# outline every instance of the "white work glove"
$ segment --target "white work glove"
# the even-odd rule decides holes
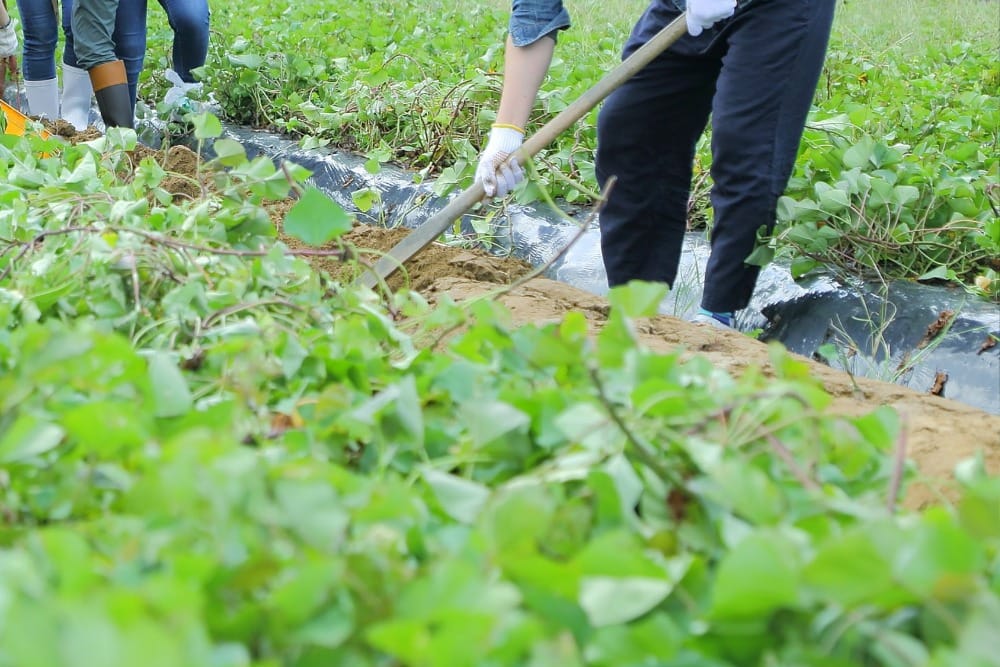
[[[737,4],[736,0],[687,0],[687,15],[686,20],[689,34],[696,37],[705,30],[710,28],[716,23],[733,15]]]
[[[524,134],[511,126],[495,125],[491,129],[486,147],[482,151],[474,179],[482,184],[487,197],[502,197],[514,189],[516,185],[524,179],[524,173],[516,159],[507,161],[511,154],[522,145]]]
[[[5,58],[17,54],[19,44],[13,19],[4,27],[0,27],[0,58]]]

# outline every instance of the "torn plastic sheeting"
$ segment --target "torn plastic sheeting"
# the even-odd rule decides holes
[[[955,290],[903,282],[893,283],[886,289],[870,284],[846,286],[824,275],[794,281],[787,267],[775,262],[763,268],[750,306],[738,314],[737,325],[743,331],[762,329],[761,340],[777,340],[794,352],[816,358],[826,343],[844,352],[831,355],[830,364],[860,375],[893,381],[926,393],[942,373],[948,374],[942,395],[1000,415],[1000,346],[980,351],[989,334],[1000,334],[1000,307]],[[411,174],[386,165],[375,175],[365,170],[365,157],[326,149],[303,150],[293,141],[276,134],[227,127],[224,135],[241,143],[251,157],[260,153],[276,160],[289,160],[312,171],[311,182],[366,224],[415,228],[442,209],[457,192],[445,197],[436,197],[429,183],[414,183]],[[538,266],[549,264],[546,276],[598,295],[607,294],[608,287],[601,257],[599,229],[593,223],[581,234],[577,225],[554,212],[535,207],[510,205],[492,221],[491,241],[496,249]],[[684,318],[695,312],[700,302],[709,247],[703,233],[691,233],[686,236],[676,284],[662,304],[659,312]],[[917,347],[941,311],[958,313],[949,328],[921,349]],[[369,211],[358,210],[351,193],[366,189],[377,191],[378,199]],[[462,234],[476,235],[477,216],[465,215],[460,226]],[[577,235],[579,239],[561,256],[553,260]],[[587,211],[573,213],[576,221],[586,220]]]
[[[415,228],[440,211],[457,192],[445,197],[437,197],[429,183],[416,184],[403,170],[384,166],[376,175],[366,171],[364,157],[330,150],[302,150],[295,142],[277,134],[227,127],[224,136],[242,143],[249,157],[263,154],[276,161],[289,160],[310,170],[312,183],[366,224]],[[602,296],[609,291],[601,257],[599,231],[593,223],[563,255],[553,260],[579,233],[579,228],[555,213],[532,207],[509,205],[505,215],[498,213],[492,224],[491,238],[493,250],[511,254],[536,266],[549,265],[546,276]],[[702,234],[688,234],[675,287],[661,306],[661,312],[683,317],[694,312],[700,300],[703,268],[709,251]],[[769,285],[765,275],[759,294],[785,293],[791,288],[796,295],[801,291],[790,279],[782,280],[788,272],[769,266],[765,272],[782,285]],[[760,302],[739,317],[741,329],[761,328],[766,324],[759,312],[764,303]],[[371,209],[362,212],[354,203],[352,193],[370,189],[379,195]],[[465,214],[459,228],[464,235],[476,236],[477,215]],[[587,211],[578,211],[575,215],[581,221],[586,219]]]
[[[850,290],[813,294],[765,307],[764,314],[770,322],[763,339],[778,340],[798,353],[816,356],[827,350],[830,364],[856,375],[881,379],[928,393],[938,382],[942,383],[939,395],[966,403],[995,414],[1000,414],[1000,346],[989,346],[990,337],[1000,335],[1000,307],[963,293],[959,290],[898,281],[885,288],[868,284]]]

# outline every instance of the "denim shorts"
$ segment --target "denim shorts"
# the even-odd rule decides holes
[[[509,30],[512,42],[519,47],[526,46],[547,35],[556,38],[558,31],[568,28],[570,24],[570,18],[568,13],[560,0],[513,0],[513,4],[509,24]]]

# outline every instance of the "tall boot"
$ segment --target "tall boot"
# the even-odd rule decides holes
[[[82,131],[88,127],[93,89],[90,76],[86,70],[64,64],[62,65],[63,81],[61,108],[61,117],[74,126],[77,131]]]
[[[24,80],[25,91],[27,99],[29,115],[45,118],[51,122],[58,118],[59,100],[57,78],[42,80]]]
[[[107,127],[121,127],[134,128],[134,117],[124,64],[121,60],[100,64],[89,70],[89,74],[102,118]]]

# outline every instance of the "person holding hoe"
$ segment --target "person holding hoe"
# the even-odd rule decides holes
[[[711,116],[711,137],[714,223],[701,308],[694,321],[731,328],[735,312],[748,306],[760,268],[746,263],[760,231],[773,229],[778,199],[787,185],[826,54],[836,0],[686,0],[653,0],[634,27],[623,51],[626,58],[686,10],[686,34],[608,97],[598,115],[596,173],[601,189],[612,175],[618,179],[599,217],[603,260],[610,287],[636,280],[674,283],[684,237],[696,144]],[[525,177],[520,166],[507,158],[524,142],[524,128],[553,55],[558,32],[569,27],[569,17],[560,0],[514,0],[506,46],[504,83],[496,119],[479,159],[476,176],[489,197],[503,197]]]

